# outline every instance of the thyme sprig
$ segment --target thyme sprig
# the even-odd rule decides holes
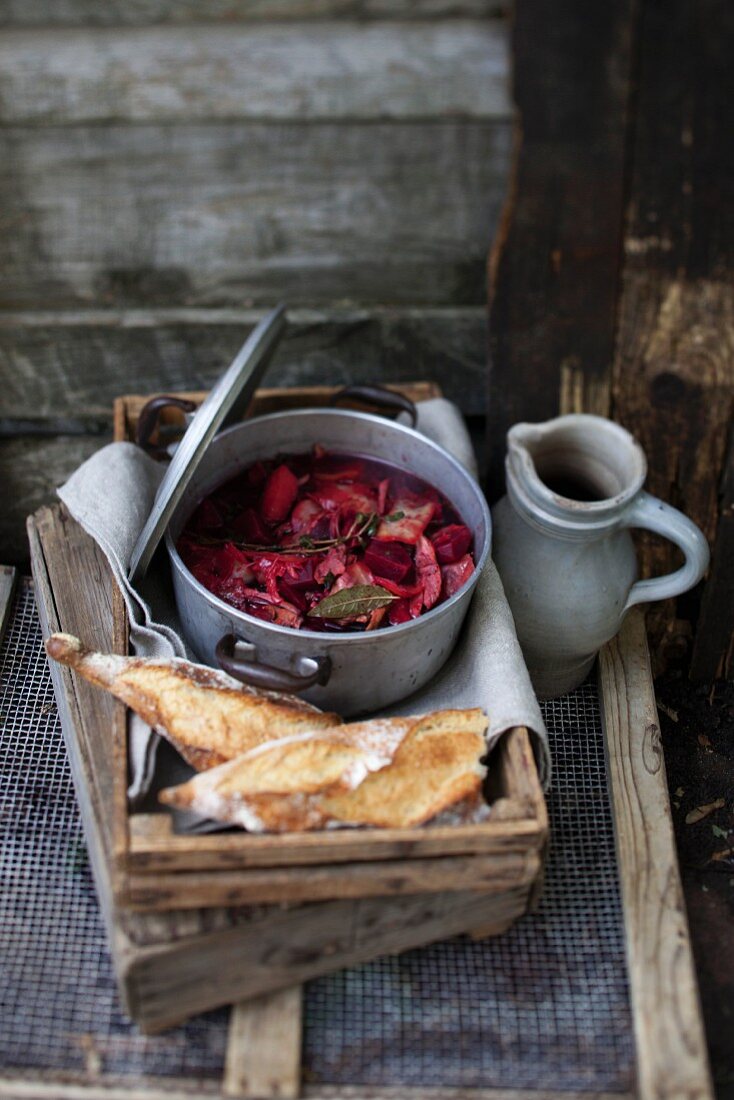
[[[377,512],[368,513],[357,512],[346,534],[328,539],[312,539],[307,536],[301,536],[297,546],[287,547],[276,545],[264,545],[241,542],[231,538],[202,535],[197,535],[197,542],[203,545],[217,546],[231,543],[239,549],[244,551],[266,553],[276,553],[280,556],[295,556],[299,557],[310,554],[319,554],[341,545],[346,545],[352,541],[373,537],[380,523],[380,517]]]

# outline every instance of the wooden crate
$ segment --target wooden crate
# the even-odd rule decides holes
[[[540,870],[547,837],[547,816],[527,730],[510,730],[491,758],[489,791],[493,809],[490,820],[480,824],[399,829],[366,829],[279,835],[254,835],[242,832],[194,836],[174,835],[168,813],[127,813],[125,785],[120,774],[126,759],[124,711],[119,707],[116,716],[115,846],[121,902],[139,910],[164,910],[233,904],[266,903],[425,893],[441,890],[501,893],[517,888],[529,891]],[[326,404],[336,390],[324,386],[304,389],[259,391],[250,408],[253,413]],[[138,416],[147,397],[122,397],[115,404],[115,435],[118,440],[135,438]],[[113,597],[114,643],[117,652],[127,652],[127,625],[123,600]],[[440,394],[436,386],[427,382],[399,388],[416,401]],[[182,416],[173,409],[166,413],[169,423]],[[204,393],[180,395],[200,403]]]
[[[330,854],[322,836],[305,837],[300,866],[282,866],[276,838],[229,834],[191,838],[172,837],[165,815],[128,814],[126,795],[126,714],[123,706],[64,667],[52,663],[51,670],[95,877],[125,1008],[144,1030],[158,1030],[212,1007],[270,993],[328,971],[465,932],[486,936],[503,931],[534,903],[540,884],[548,821],[527,732],[517,728],[504,737],[492,757],[494,820],[490,834],[468,826],[463,836],[440,828],[435,839],[420,830],[377,831],[372,857],[354,861],[353,836],[343,833],[340,864],[322,862]],[[125,652],[128,638],[121,599],[101,550],[60,506],[42,509],[27,521],[34,579],[44,634],[61,629],[77,634],[95,648]],[[116,422],[130,432],[143,398],[117,403]],[[331,391],[311,390],[307,394],[315,404]],[[306,879],[308,896],[325,899],[304,907]],[[282,838],[293,859],[292,839]],[[427,396],[436,391],[420,386],[418,393]],[[279,903],[253,905],[255,898]]]

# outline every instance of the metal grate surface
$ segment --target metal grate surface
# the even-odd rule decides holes
[[[310,983],[306,993],[304,1067],[307,1081],[338,1085],[550,1088],[624,1091],[633,1087],[634,1057],[624,958],[624,938],[597,697],[593,685],[545,706],[556,770],[549,804],[553,842],[542,909],[497,940],[477,943],[459,939],[344,971]],[[23,582],[0,658],[0,883],[0,1067],[104,1074],[114,1078],[183,1078],[190,1089],[197,1078],[211,1092],[223,1069],[228,1011],[213,1012],[161,1036],[143,1037],[121,1015],[90,872],[29,581]]]

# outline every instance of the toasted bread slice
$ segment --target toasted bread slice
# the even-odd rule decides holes
[[[214,767],[238,756],[263,743],[308,730],[313,731],[341,724],[337,714],[325,713],[293,696],[248,688],[222,672],[181,659],[160,660],[90,652],[75,636],[54,633],[45,644],[50,657],[71,667],[89,681],[109,691],[137,712],[146,722],[164,735],[191,766],[200,771]]]
[[[180,786],[163,790],[159,794],[160,802],[182,809],[191,809],[212,818],[238,824],[253,831],[283,831],[296,826],[304,812],[317,828],[322,818],[309,807],[309,800],[312,795],[326,791],[348,790],[358,786],[369,773],[389,765],[401,741],[414,725],[415,719],[398,718],[349,724],[287,738],[265,744]]]
[[[327,792],[320,800],[320,807],[329,820],[343,824],[388,827],[407,827],[422,824],[450,806],[479,792],[487,769],[479,761],[487,750],[484,735],[488,722],[481,709],[437,711],[420,719],[401,743],[390,766],[382,771],[367,776],[356,790]]]
[[[437,712],[421,718],[391,719],[351,724],[266,746],[175,788],[159,792],[163,802],[258,832],[302,831],[335,826],[363,825],[403,827],[421,824],[459,802],[481,799],[481,784],[487,769],[479,762],[486,750],[484,734],[488,721],[480,709]],[[382,753],[374,748],[382,744]]]

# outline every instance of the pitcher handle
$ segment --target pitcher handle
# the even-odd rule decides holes
[[[624,613],[634,605],[673,597],[689,590],[701,580],[709,564],[710,552],[706,538],[697,526],[681,512],[642,490],[631,504],[625,516],[624,525],[628,527],[642,528],[661,535],[678,546],[685,556],[685,563],[678,570],[660,577],[639,581],[632,586],[624,608]]]

